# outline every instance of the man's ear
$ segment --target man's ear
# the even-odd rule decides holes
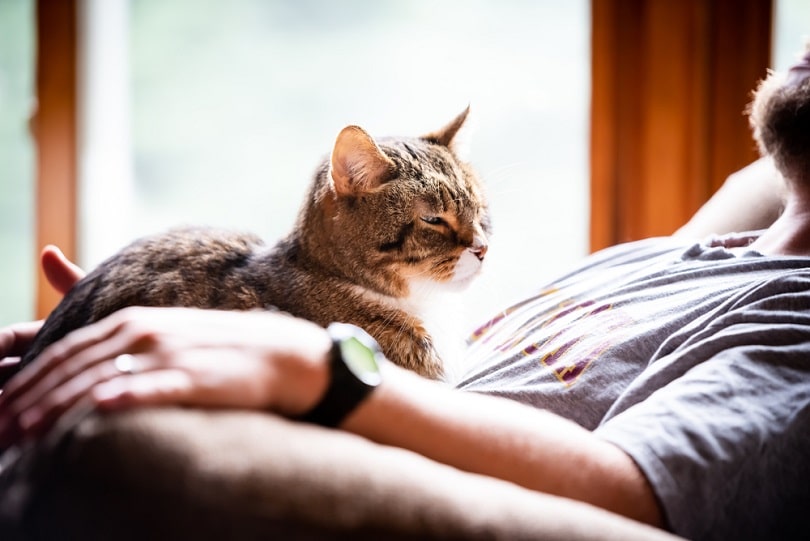
[[[370,191],[389,180],[395,167],[394,163],[379,147],[367,132],[357,126],[348,126],[339,133],[331,155],[331,168],[330,172],[334,185],[337,194],[342,196],[349,195],[355,195]]]
[[[468,130],[462,130],[462,126],[464,126],[470,112],[470,106],[467,106],[464,110],[449,123],[441,129],[422,136],[423,139],[446,147],[460,155],[465,153],[464,150],[467,145],[466,137],[462,133]]]

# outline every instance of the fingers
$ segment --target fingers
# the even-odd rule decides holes
[[[69,409],[82,398],[89,397],[95,406],[110,409],[139,405],[199,403],[203,405],[236,402],[241,399],[243,390],[236,386],[225,385],[235,396],[223,396],[221,389],[211,394],[210,389],[222,386],[224,379],[215,368],[202,378],[189,359],[206,357],[187,345],[187,340],[177,340],[178,332],[159,334],[171,315],[179,315],[178,325],[186,330],[192,311],[175,312],[169,309],[128,308],[96,323],[76,331],[49,347],[29,366],[10,382],[0,398],[0,449],[15,441],[43,434]],[[131,370],[115,360],[124,354],[134,363]],[[251,374],[240,374],[238,379],[249,380]],[[200,381],[195,387],[191,377],[197,377]],[[202,363],[203,371],[212,363]]]
[[[142,406],[155,405],[188,404],[193,402],[193,383],[189,374],[181,370],[159,370],[146,373],[140,373],[125,377],[111,379],[94,387],[92,394],[94,403],[102,409],[109,410],[121,409],[137,405]]]
[[[0,396],[0,448],[29,435],[38,435],[46,429],[65,411],[89,391],[96,383],[123,375],[115,368],[114,361],[117,346],[115,342],[104,340],[116,326],[114,320],[99,325],[85,328],[46,349],[35,362],[28,366],[7,384]]]
[[[40,320],[39,321],[27,322],[14,324],[0,329],[0,359],[7,357],[19,357],[23,355],[32,342],[36,334],[44,322]]]
[[[50,285],[64,296],[79,280],[85,276],[85,272],[78,266],[69,260],[56,246],[48,245],[43,250],[41,254],[41,265]]]
[[[134,406],[163,405],[179,405],[188,403],[193,393],[193,382],[188,372],[176,369],[150,369],[155,365],[139,357],[138,366],[144,366],[143,370],[136,373],[122,373],[113,358],[96,364],[43,395],[36,401],[23,408],[16,417],[0,425],[0,448],[12,441],[40,437],[70,409],[80,401],[89,396],[93,406],[110,411]]]
[[[42,325],[43,321],[36,321],[16,324],[0,329],[0,394],[10,379],[10,378],[16,374],[19,368],[19,361],[32,342],[36,334]]]
[[[0,412],[7,405],[23,396],[28,398],[21,399],[24,406],[32,402],[49,389],[54,388],[75,374],[103,359],[112,358],[121,353],[121,345],[116,342],[107,340],[116,330],[120,324],[120,317],[110,317],[96,324],[77,330],[64,339],[46,348],[39,356],[36,361],[24,369],[4,387],[0,400]]]
[[[11,377],[16,373],[19,362],[19,357],[11,357],[4,359],[0,360],[0,395],[2,392],[2,388]]]
[[[25,404],[15,403],[10,407],[8,412],[12,417],[6,420],[6,411],[0,424],[0,446],[7,444],[10,439],[19,439],[39,436],[55,423],[57,419],[81,399],[89,393],[91,389],[101,381],[106,381],[121,377],[128,377],[117,370],[113,360],[91,367],[74,378],[40,396],[36,401]]]
[[[182,357],[183,345],[190,349],[190,343],[204,342],[211,334],[203,332],[198,336],[189,337],[182,334],[196,331],[190,321],[196,311],[180,309],[156,309],[132,307],[121,310],[102,320],[73,332],[58,342],[46,348],[33,364],[26,368],[8,384],[0,398],[0,410],[12,404],[17,412],[30,407],[72,380],[87,373],[98,375],[94,370],[97,365],[110,362],[120,355],[126,353],[138,354],[143,369],[159,364],[166,369],[176,366]]]
[[[73,405],[85,399],[97,408],[114,409],[143,405],[174,405],[272,409],[284,414],[296,415],[311,408],[326,387],[331,340],[323,329],[311,323],[281,315],[261,312],[223,312],[176,308],[128,308],[74,332],[44,350],[37,360],[10,381],[0,396],[0,448],[26,437],[37,436],[45,432]],[[127,355],[117,362],[116,357]]]
[[[18,358],[23,356],[30,346],[43,324],[42,320],[30,322],[18,323],[0,329],[0,388],[5,388],[7,382],[17,371]],[[46,246],[41,255],[41,263],[47,279],[56,290],[63,294],[67,293],[85,274],[79,267],[66,258],[62,252],[55,246]]]
[[[53,287],[63,294],[67,293],[77,281],[81,279],[85,273],[77,266],[68,260],[56,246],[47,246],[43,251],[41,257],[42,266],[47,278]],[[0,329],[0,360],[7,357],[19,357],[23,355],[30,345],[43,324],[42,320],[30,322],[18,323]]]

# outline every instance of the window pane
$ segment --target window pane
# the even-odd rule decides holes
[[[189,0],[183,1],[131,0],[129,10],[134,181],[134,235],[182,223],[204,223],[252,230],[272,242],[291,226],[308,182],[319,160],[328,154],[339,130],[348,123],[361,125],[374,135],[417,135],[440,127],[471,103],[477,127],[471,138],[471,161],[488,184],[496,231],[490,253],[489,274],[498,277],[485,296],[499,306],[549,274],[556,272],[587,252],[587,162],[589,79],[589,3],[527,0],[499,2],[413,0],[409,1],[323,0],[268,1],[262,0]]]
[[[0,325],[33,318],[34,308],[34,287],[36,258],[33,234],[33,149],[28,127],[28,120],[31,113],[34,63],[33,56],[33,0],[2,0],[0,4],[0,249],[4,258],[0,267]]]
[[[802,51],[806,41],[810,39],[810,28],[808,24],[810,20],[810,3],[806,0],[775,0],[775,17],[773,47],[773,68],[779,71],[788,69],[797,59],[798,53]]]

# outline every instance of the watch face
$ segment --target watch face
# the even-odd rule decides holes
[[[369,385],[378,385],[381,379],[378,357],[382,355],[375,341],[367,334],[359,328],[351,325],[339,324],[339,328],[334,324],[330,325],[330,329],[337,334],[336,330],[344,335],[339,342],[340,352],[345,363],[358,379]]]
[[[347,365],[356,376],[369,385],[377,385],[380,381],[380,368],[377,364],[377,352],[353,336],[344,340],[340,344],[340,350]]]

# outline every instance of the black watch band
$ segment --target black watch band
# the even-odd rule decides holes
[[[379,365],[383,357],[379,347],[372,337],[357,326],[333,322],[327,329],[332,340],[329,364],[329,383],[326,391],[314,408],[300,418],[304,421],[328,427],[336,427],[374,390],[381,380]]]

